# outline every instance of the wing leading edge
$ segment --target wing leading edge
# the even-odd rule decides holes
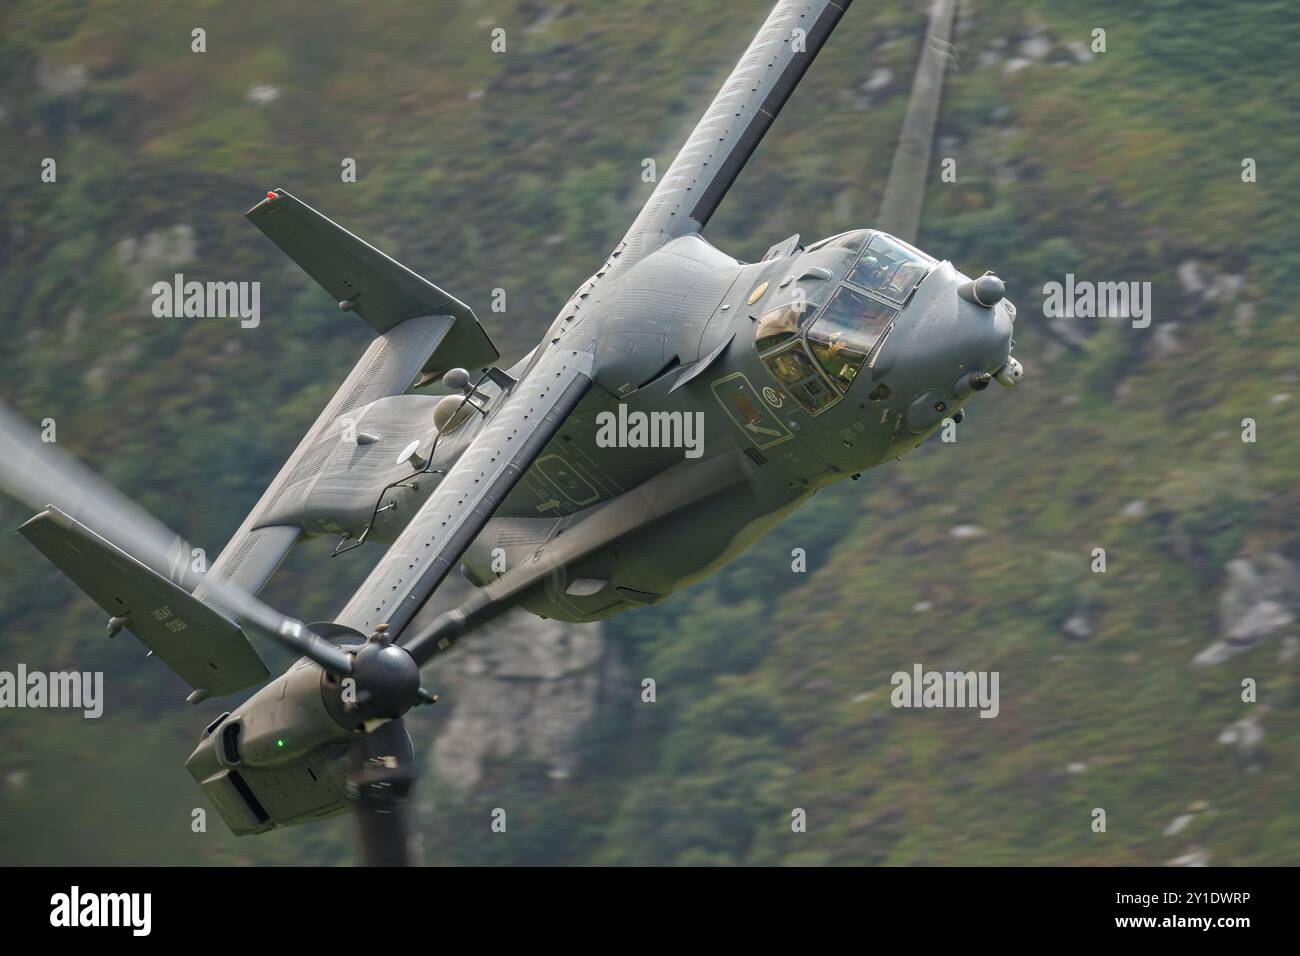
[[[437,587],[589,389],[594,375],[594,354],[587,350],[551,348],[511,391],[417,513],[337,618],[337,622],[367,634],[383,623],[395,639]]]
[[[630,264],[674,238],[703,229],[853,0],[780,0],[763,25],[641,211],[623,241],[623,261]]]

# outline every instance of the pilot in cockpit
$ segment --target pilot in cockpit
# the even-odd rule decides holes
[[[860,261],[853,278],[861,284],[873,288],[880,288],[884,286],[887,277],[885,268],[876,256],[868,252]]]

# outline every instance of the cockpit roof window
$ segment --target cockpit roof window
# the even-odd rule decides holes
[[[877,233],[872,238],[861,258],[847,278],[850,282],[897,302],[903,302],[934,264],[934,260],[913,247],[885,234]]]
[[[814,252],[824,248],[843,248],[848,249],[856,253],[862,249],[871,234],[869,230],[856,230],[842,233],[820,240],[808,247],[804,252]]]

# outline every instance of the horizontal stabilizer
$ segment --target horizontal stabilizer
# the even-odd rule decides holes
[[[456,321],[425,370],[438,371],[457,366],[475,370],[493,364],[500,355],[468,306],[280,188],[249,210],[246,217],[265,234],[338,302],[345,303],[381,334],[416,316],[449,315]]]
[[[113,618],[119,621],[195,690],[208,692],[205,696],[221,696],[266,680],[269,671],[238,625],[56,508],[50,507],[21,526],[19,531]]]

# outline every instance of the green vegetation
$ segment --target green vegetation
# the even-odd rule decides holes
[[[428,779],[421,826],[430,862],[682,864],[1153,864],[1199,849],[1216,865],[1300,863],[1298,656],[1284,659],[1276,637],[1216,667],[1191,668],[1192,656],[1216,639],[1227,560],[1274,551],[1300,558],[1300,445],[1296,441],[1300,221],[1284,198],[1300,196],[1296,12],[1285,3],[1011,1],[984,5],[957,39],[962,68],[949,79],[939,152],[958,156],[958,184],[932,186],[920,243],[969,271],[998,270],[1019,308],[1024,385],[974,400],[955,446],[938,443],[820,495],[732,566],[663,605],[609,621],[605,633],[619,647],[628,705],[609,707],[586,732],[579,771],[560,781],[529,759],[497,762],[469,800]],[[60,442],[214,555],[363,349],[367,336],[240,216],[268,187],[284,186],[473,305],[508,358],[529,349],[561,303],[613,247],[651,187],[639,178],[646,155],[665,167],[768,8],[766,0],[635,2],[138,3],[13,0],[0,11],[0,376],[2,397],[32,419],[55,418]],[[182,684],[128,637],[105,642],[101,613],[12,531],[29,513],[0,501],[0,665],[106,671],[106,719],[0,712],[0,862],[343,863],[354,859],[349,820],[234,841],[213,814],[207,835],[190,834],[190,809],[204,804],[182,763],[220,702],[187,708]],[[796,230],[809,239],[870,222],[885,183],[922,27],[913,4],[857,4],[720,210],[709,238],[743,259]],[[263,322],[155,319],[120,244],[178,226],[193,228],[194,255],[154,271],[262,281]],[[999,670],[1002,714],[892,709],[889,675],[918,661],[928,668]],[[1069,272],[1086,279],[1151,281],[1153,326],[1041,317],[1041,286]],[[329,617],[366,570],[364,557],[329,562],[321,543],[295,553],[267,597],[309,620]],[[1257,713],[1265,735],[1251,758],[1216,740],[1226,725]],[[1194,259],[1205,277],[1241,276],[1240,290],[1218,298],[1189,290],[1178,267]],[[1048,57],[1006,73],[1026,34],[1041,28],[1054,44]],[[1064,50],[1105,28],[1108,51],[1085,61]],[[509,840],[488,833],[491,807],[510,807]],[[84,87],[50,82],[51,70],[84,65]],[[1062,626],[1081,611],[1091,634],[1073,640]],[[641,676],[657,679],[658,702],[639,704]],[[1260,704],[1240,702],[1241,678],[1258,680]],[[509,53],[489,52],[492,27],[508,29]],[[1199,808],[1183,833],[1162,834],[1193,803]],[[207,28],[207,54],[189,52],[192,27]],[[58,183],[38,181],[43,157],[58,160]],[[342,157],[357,159],[359,182],[340,183]],[[507,314],[487,308],[494,287],[509,290]],[[1089,573],[1092,548],[1107,548],[1107,573]],[[807,809],[808,833],[789,832],[793,807]],[[808,573],[790,573],[793,547],[807,549]],[[1107,809],[1108,833],[1090,832],[1092,808]],[[1258,421],[1258,443],[1238,440],[1244,417]],[[877,66],[894,71],[883,89],[865,90]],[[1259,183],[1241,182],[1242,158],[1257,160]],[[280,90],[264,105],[246,98],[260,84]]]

